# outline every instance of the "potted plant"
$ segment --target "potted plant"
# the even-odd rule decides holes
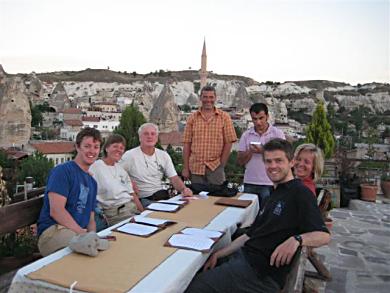
[[[378,187],[376,183],[371,181],[367,181],[367,182],[360,184],[361,190],[361,200],[367,201],[374,202],[376,201],[376,197],[378,189]]]
[[[382,173],[380,185],[384,196],[387,198],[390,198],[390,172],[387,172],[383,174]]]

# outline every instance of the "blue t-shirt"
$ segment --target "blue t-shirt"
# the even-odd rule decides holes
[[[86,228],[89,222],[91,212],[95,210],[96,204],[97,184],[93,177],[84,171],[73,161],[70,161],[57,166],[52,170],[48,178],[47,184],[44,197],[44,203],[38,221],[38,235],[41,235],[44,230],[57,223],[50,215],[50,205],[48,195],[49,192],[54,192],[67,198],[65,208],[81,228]]]

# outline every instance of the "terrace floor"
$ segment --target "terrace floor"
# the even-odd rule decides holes
[[[316,249],[326,267],[330,270],[332,277],[332,281],[327,282],[317,281],[313,281],[319,288],[318,292],[333,293],[355,292],[358,293],[385,293],[389,292],[390,284],[390,200],[379,196],[375,203],[352,199],[348,208],[339,208],[331,210],[330,215],[333,220],[332,237],[331,243],[327,246]]]

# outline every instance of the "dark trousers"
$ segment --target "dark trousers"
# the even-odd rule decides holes
[[[186,290],[185,293],[204,293],[211,292],[215,293],[217,292],[226,293],[230,292],[235,293],[239,292],[254,293],[274,293],[280,291],[280,287],[272,278],[268,276],[260,278],[247,261],[241,249],[235,253],[225,262],[211,270],[196,275]]]

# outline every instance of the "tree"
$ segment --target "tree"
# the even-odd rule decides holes
[[[191,106],[187,104],[183,104],[185,105],[180,106],[182,111],[186,113],[192,112],[191,111]]]
[[[126,150],[133,148],[139,145],[138,128],[147,121],[146,120],[142,113],[138,109],[135,105],[131,104],[133,105],[126,107],[122,114],[118,128],[114,132],[123,136],[126,140]]]
[[[240,139],[241,136],[243,132],[242,128],[237,125],[234,124],[234,128],[238,139]]]
[[[316,108],[311,121],[306,130],[306,142],[315,144],[323,150],[326,158],[330,158],[333,153],[335,145],[335,140],[332,132],[331,127],[326,116],[323,102],[319,102]]]
[[[179,173],[177,174],[181,174],[183,166],[183,162],[182,153],[180,152],[176,152],[171,145],[172,144],[169,144],[166,150],[167,152],[170,156],[172,160],[176,170]]]
[[[33,177],[36,185],[40,187],[45,186],[49,172],[54,166],[54,163],[48,159],[41,153],[38,152],[27,158],[23,160],[20,165],[20,169],[18,173],[17,178],[19,182],[23,182],[26,177]]]
[[[4,150],[0,149],[0,166],[3,168],[13,168],[14,166],[14,162],[10,159],[9,159],[7,154]]]
[[[244,173],[244,167],[237,164],[237,158],[238,152],[234,150],[233,150],[230,155],[227,163],[225,167],[226,177],[229,182],[234,183],[240,184],[242,181],[242,177]]]
[[[41,126],[43,121],[43,117],[41,111],[38,106],[32,106],[31,102],[30,101],[31,117],[32,117],[31,122],[31,126],[34,127]]]
[[[330,122],[331,128],[333,133],[335,130],[335,119],[336,121],[335,113],[336,115],[335,110],[331,102],[329,102],[327,106],[327,117]]]

